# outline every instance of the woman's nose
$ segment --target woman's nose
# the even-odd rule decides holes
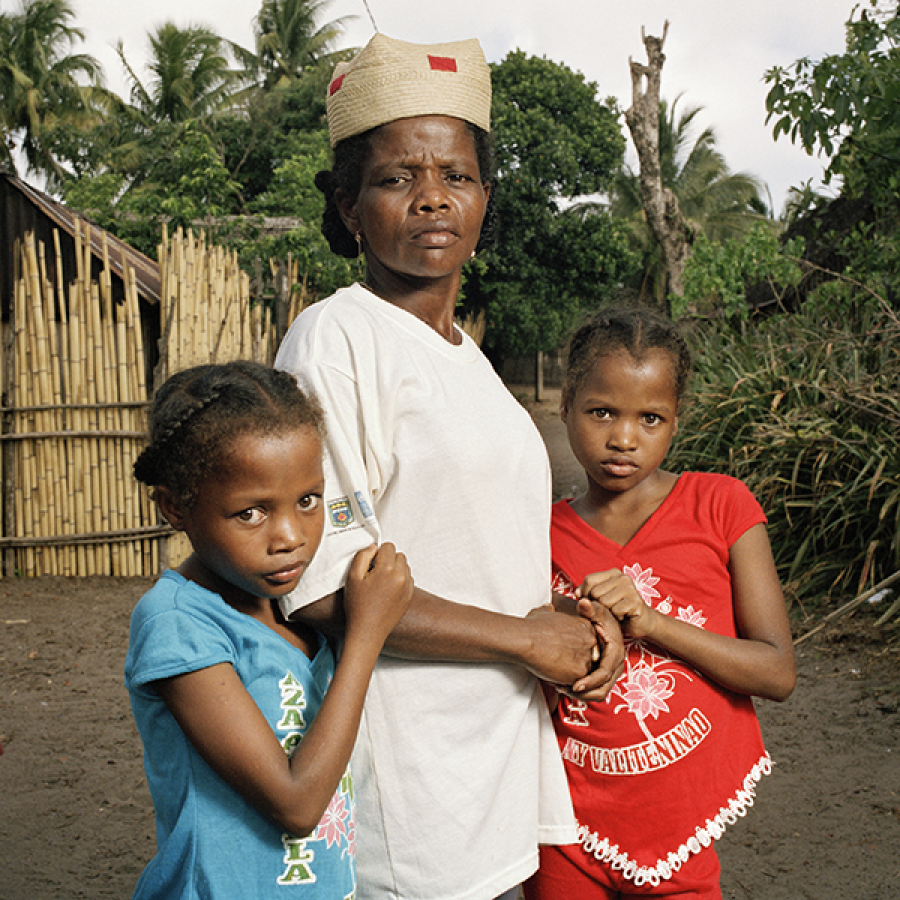
[[[418,210],[429,211],[446,207],[447,203],[446,188],[442,178],[436,175],[423,175],[418,181],[415,202]]]

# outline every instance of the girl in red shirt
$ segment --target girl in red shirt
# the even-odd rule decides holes
[[[680,404],[690,371],[689,350],[671,322],[644,309],[603,310],[576,333],[571,341],[561,407],[573,452],[588,476],[585,494],[554,506],[551,533],[555,589],[584,615],[601,606],[612,611],[621,624],[628,648],[625,670],[605,702],[587,703],[562,696],[553,717],[579,824],[579,844],[541,848],[541,868],[525,888],[528,900],[646,897],[720,898],[720,867],[712,844],[753,802],[756,782],[771,769],[750,696],[784,701],[797,680],[790,628],[761,509],[745,485],[729,476],[691,472],[678,475],[660,469],[678,427]]]

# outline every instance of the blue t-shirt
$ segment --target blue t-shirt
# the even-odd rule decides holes
[[[305,840],[289,836],[272,820],[259,813],[209,767],[189,742],[151,682],[226,662],[231,664],[289,754],[301,739],[318,710],[334,672],[334,658],[323,637],[313,660],[259,621],[230,607],[221,597],[168,570],[142,598],[132,614],[125,677],[135,720],[144,746],[145,769],[156,815],[158,849],[137,883],[134,900],[223,900],[263,898],[306,898],[342,900],[355,894],[355,814],[349,770],[345,775],[316,831]]]

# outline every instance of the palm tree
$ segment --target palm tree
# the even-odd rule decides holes
[[[93,118],[92,98],[100,77],[100,64],[91,56],[69,52],[75,43],[83,39],[83,32],[69,24],[75,15],[68,0],[22,0],[19,13],[0,13],[0,125],[1,133],[0,162],[15,171],[15,157],[18,152],[24,154],[29,172],[43,173],[52,181],[63,177],[63,170],[52,149],[52,136],[55,129],[84,125]]]
[[[335,51],[333,47],[343,30],[344,25],[352,16],[336,19],[319,26],[315,23],[331,0],[263,0],[260,10],[254,20],[255,52],[233,45],[232,50],[244,68],[243,77],[250,86],[248,97],[260,90],[267,92],[290,87],[311,74],[321,82],[323,70],[326,80],[338,59],[347,56],[350,51]]]
[[[264,0],[261,9],[255,20],[257,53],[266,72],[266,83],[271,87],[294,80],[310,67],[314,67],[331,54],[334,43],[340,35],[347,17],[325,23],[321,27],[316,27],[316,19],[331,0]]]
[[[236,82],[236,73],[230,68],[223,39],[207,28],[196,26],[180,28],[172,22],[166,22],[149,35],[151,55],[148,67],[154,78],[145,86],[127,60],[122,43],[118,43],[117,50],[131,82],[131,106],[149,123],[178,123],[211,115],[229,105]]]
[[[695,231],[716,242],[744,236],[754,224],[766,220],[768,211],[761,195],[765,187],[758,178],[746,173],[732,173],[716,145],[715,131],[708,127],[691,143],[692,124],[703,107],[691,107],[676,118],[676,109],[680,96],[669,106],[665,100],[660,102],[659,125],[659,149],[663,186],[672,190],[677,198],[682,214]],[[645,220],[638,174],[625,165],[614,181],[610,199],[610,209],[613,215],[630,222],[634,245],[644,257],[642,280],[639,290],[641,298],[651,296],[661,305],[666,295],[666,276],[660,252]]]

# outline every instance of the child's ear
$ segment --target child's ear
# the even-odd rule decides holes
[[[163,516],[172,528],[178,531],[185,531],[185,513],[182,505],[171,490],[169,488],[160,486],[155,489],[155,499]]]
[[[561,400],[559,409],[559,413],[561,421],[565,424],[567,421],[568,409],[568,405],[565,400]]]

